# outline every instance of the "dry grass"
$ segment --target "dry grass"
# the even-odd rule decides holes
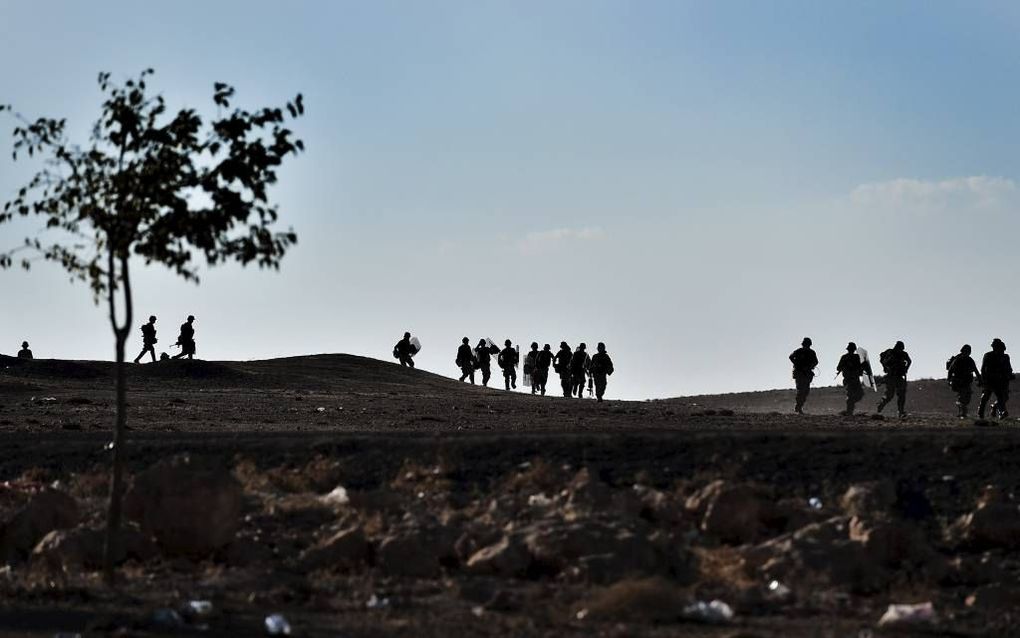
[[[598,620],[608,620],[654,622],[669,622],[678,619],[687,600],[678,587],[665,579],[657,577],[637,580],[629,579],[618,582],[594,595],[586,605],[587,617]]]

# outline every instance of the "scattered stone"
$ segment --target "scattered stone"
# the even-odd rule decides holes
[[[759,490],[749,485],[743,484],[733,485],[720,481],[712,484],[712,492],[706,497],[707,503],[701,525],[701,531],[725,543],[736,544],[744,544],[758,540],[766,526],[762,520],[770,517],[772,503],[766,500]]]
[[[982,502],[975,511],[962,517],[957,524],[957,532],[961,540],[969,546],[979,549],[990,549],[995,548],[1014,549],[1020,547],[1020,505],[1010,502],[998,501]]]
[[[231,542],[241,523],[243,500],[243,489],[233,474],[224,468],[199,466],[185,455],[158,464],[136,476],[132,487],[125,497],[124,510],[128,519],[137,521],[145,532],[154,536],[162,549],[168,554],[198,556],[207,555]]]
[[[499,542],[481,549],[474,553],[468,560],[466,564],[466,570],[470,573],[478,575],[486,575],[506,577],[524,577],[531,564],[531,556],[522,542],[516,537],[504,535]]]
[[[40,541],[32,552],[32,565],[43,565],[53,572],[84,568],[89,569],[99,569],[103,565],[105,553],[106,530],[86,527],[78,527],[73,529],[53,530]],[[120,539],[114,559],[115,564],[119,564],[129,559],[144,561],[151,560],[158,552],[155,544],[136,527],[128,524],[120,529]]]
[[[436,549],[428,544],[423,534],[415,531],[398,533],[384,538],[380,544],[377,553],[377,563],[381,570],[388,575],[421,578],[434,578],[440,575],[440,564]]]
[[[896,501],[896,494],[892,485],[884,480],[858,484],[850,486],[841,499],[841,506],[848,516],[872,517],[889,512],[892,508]]]
[[[52,530],[67,529],[75,526],[79,521],[81,516],[78,504],[73,498],[64,492],[49,488],[45,488],[31,494],[19,493],[14,494],[16,505],[4,511],[0,510],[0,557],[6,564],[25,560],[42,538]]]
[[[361,525],[356,525],[339,532],[316,546],[303,553],[299,562],[305,567],[309,569],[327,568],[339,566],[344,567],[351,567],[367,563],[370,556],[370,545]]]

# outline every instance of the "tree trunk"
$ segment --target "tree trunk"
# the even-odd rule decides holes
[[[115,298],[116,290],[111,286],[109,291],[110,315],[115,337],[116,359],[116,421],[114,434],[112,475],[109,500],[104,559],[104,579],[107,585],[111,587],[115,585],[115,561],[119,553],[123,487],[123,468],[126,455],[126,422],[127,418],[125,349],[132,318],[132,301],[127,262],[125,258],[121,262],[121,272],[124,295],[124,322],[121,326],[117,324],[115,313]],[[111,257],[111,273],[113,261]]]

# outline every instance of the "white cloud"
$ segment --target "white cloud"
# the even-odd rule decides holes
[[[1017,203],[1018,189],[1015,181],[1004,177],[984,176],[970,176],[933,181],[905,178],[862,184],[856,187],[851,194],[852,202],[860,206],[879,208],[896,208],[920,211],[931,211],[946,210],[955,211],[997,208]]]
[[[604,231],[597,227],[590,227],[580,229],[562,228],[545,231],[528,233],[519,243],[519,247],[522,252],[529,253],[542,252],[569,243],[594,241],[602,239],[605,235]]]

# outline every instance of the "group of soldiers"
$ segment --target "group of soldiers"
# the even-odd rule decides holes
[[[609,376],[614,373],[614,366],[604,343],[598,343],[595,355],[588,355],[586,344],[582,343],[573,351],[566,342],[561,342],[559,351],[554,354],[549,343],[540,350],[537,342],[533,342],[524,359],[523,373],[530,382],[532,394],[546,395],[550,367],[559,375],[563,396],[583,398],[586,385],[599,402],[603,401]],[[481,371],[482,386],[487,386],[491,376],[491,361],[494,355],[503,373],[506,390],[517,389],[517,369],[520,363],[520,352],[508,338],[501,349],[488,339],[481,339],[473,349],[469,337],[464,337],[456,355],[455,363],[461,370],[460,382],[469,381],[474,385],[476,371]]]
[[[990,416],[1000,418],[1008,416],[1009,383],[1015,378],[1004,342],[996,337],[991,344],[991,350],[984,355],[980,371],[971,356],[972,348],[966,344],[946,362],[947,381],[957,396],[958,417],[963,419],[967,418],[975,381],[982,388],[977,417],[984,420],[989,401],[995,397]],[[897,341],[893,347],[881,353],[880,360],[883,369],[885,392],[875,409],[880,413],[896,397],[898,413],[901,418],[906,416],[907,373],[913,363],[902,341]],[[863,377],[873,381],[875,377],[868,356],[861,356],[855,343],[851,342],[837,364],[836,373],[842,376],[846,394],[846,410],[840,414],[853,416],[857,404],[865,395]],[[797,391],[794,412],[802,414],[818,362],[810,338],[804,338],[801,347],[790,355]]]
[[[186,321],[181,325],[178,340],[174,345],[181,347],[181,352],[171,358],[166,352],[161,353],[160,360],[188,358],[193,359],[196,352],[195,333],[194,325],[195,317],[189,314]],[[133,361],[137,365],[146,353],[150,354],[153,362],[157,361],[155,346],[158,341],[156,333],[157,316],[150,316],[148,322],[141,326],[143,349]]]

